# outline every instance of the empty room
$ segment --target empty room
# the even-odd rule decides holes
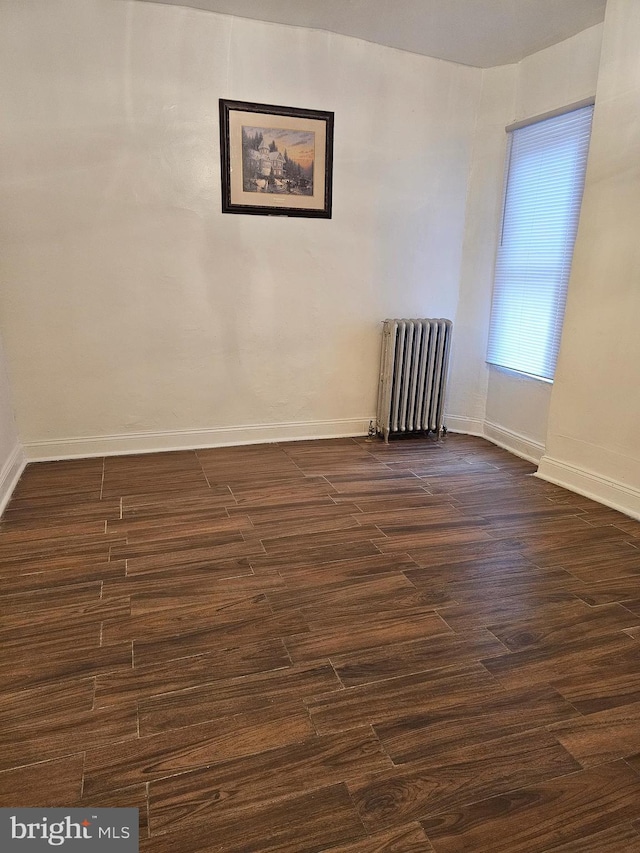
[[[0,0],[0,850],[49,849],[213,853],[640,853],[640,1],[629,0]]]

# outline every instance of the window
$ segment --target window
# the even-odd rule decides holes
[[[496,262],[487,362],[548,380],[553,379],[560,342],[570,269],[580,210],[590,135],[593,106],[587,106],[510,131],[508,162],[501,239]]]

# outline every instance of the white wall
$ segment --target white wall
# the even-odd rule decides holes
[[[0,252],[4,259],[0,303],[20,434],[31,457],[362,432],[375,412],[381,321],[387,316],[454,316],[457,307],[468,173],[482,71],[325,33],[237,19],[190,9],[114,0],[32,0],[5,4],[0,37],[1,160],[9,166],[0,182]],[[335,111],[334,217],[330,221],[220,214],[218,99],[222,97]]]
[[[506,144],[505,126],[513,112],[517,77],[517,66],[507,65],[484,71],[480,102],[478,110],[469,182],[458,307],[454,332],[452,356],[452,376],[447,401],[447,425],[462,432],[483,434],[489,379],[489,372],[485,362],[497,237],[500,223]]]
[[[640,518],[640,335],[637,328],[640,315],[640,68],[640,4],[635,0],[609,0],[606,13],[599,79],[583,205],[575,251],[558,370],[551,401],[547,450],[539,471],[542,476],[599,499]]]
[[[2,342],[0,339],[0,515],[7,503],[25,465],[24,455],[19,441],[15,423],[11,394],[6,367],[6,361]]]
[[[554,46],[527,57],[520,64],[485,70],[483,77],[482,96],[472,162],[458,314],[456,360],[467,365],[464,383],[450,396],[451,424],[465,431],[478,432],[524,456],[538,460],[543,453],[552,385],[513,372],[486,366],[485,360],[494,265],[499,230],[506,149],[505,127],[513,122],[536,116],[595,95],[603,25],[598,25]]]

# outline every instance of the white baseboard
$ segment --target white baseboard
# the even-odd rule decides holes
[[[483,420],[478,418],[470,418],[446,414],[444,420],[447,430],[454,433],[466,434],[475,436],[484,437]]]
[[[514,454],[535,464],[539,463],[544,453],[545,448],[544,444],[538,442],[531,438],[510,430],[485,420],[484,425],[484,436],[493,443]]]
[[[530,438],[480,418],[469,418],[446,414],[445,421],[447,428],[450,432],[472,435],[484,438],[518,456],[536,464],[539,462],[544,453],[544,445]]]
[[[24,450],[29,461],[44,461],[97,456],[159,452],[286,441],[362,436],[367,434],[370,422],[374,417],[370,417],[322,421],[248,425],[235,427],[198,430],[158,431],[84,437],[24,443]]]
[[[17,442],[12,452],[0,471],[0,515],[1,515],[9,501],[14,490],[26,465],[26,461],[22,446]]]
[[[536,477],[555,484],[603,504],[632,517],[640,520],[640,490],[611,479],[547,456],[543,456]]]

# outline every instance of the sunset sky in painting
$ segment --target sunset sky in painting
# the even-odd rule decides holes
[[[266,127],[248,126],[244,125],[243,128],[248,135],[252,136],[261,132],[265,141],[268,146],[273,139],[283,156],[286,148],[288,156],[302,167],[307,169],[315,160],[315,133],[311,131],[299,131]]]

